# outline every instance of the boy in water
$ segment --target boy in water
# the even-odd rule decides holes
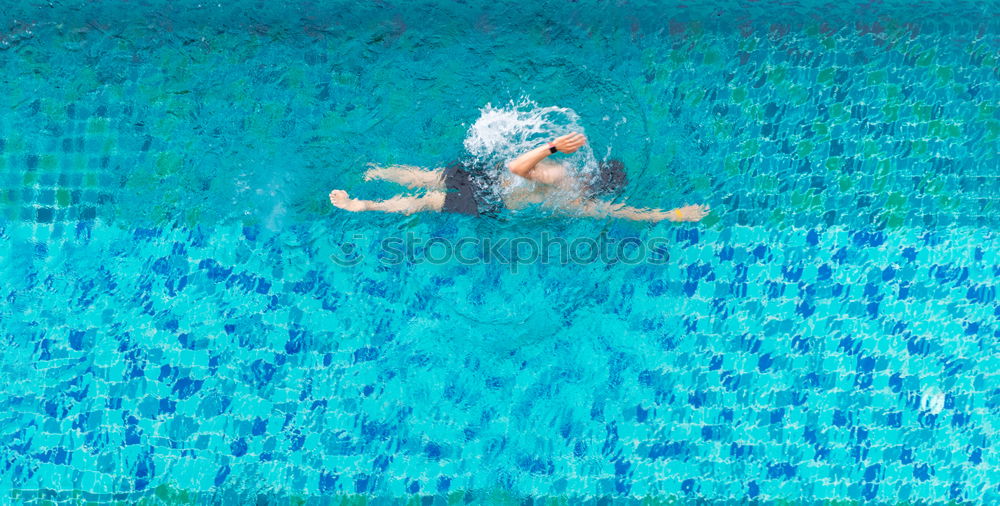
[[[426,170],[409,166],[374,167],[365,172],[365,180],[381,179],[394,182],[414,189],[421,188],[428,191],[421,197],[399,195],[384,201],[352,200],[344,190],[332,190],[329,196],[333,206],[350,211],[377,211],[410,214],[420,211],[454,212],[472,215],[496,215],[502,206],[513,211],[533,204],[581,216],[622,218],[638,221],[700,221],[709,211],[708,205],[687,205],[667,211],[633,207],[601,200],[597,197],[619,192],[627,182],[624,167],[619,160],[601,161],[597,174],[586,180],[570,175],[564,165],[546,158],[557,152],[572,154],[585,144],[587,138],[575,132],[557,138],[549,143],[522,154],[507,164],[507,170],[526,184],[515,185],[511,178],[497,178],[489,170],[470,170],[466,162],[456,162],[443,169]],[[494,198],[496,194],[502,195],[499,201]]]

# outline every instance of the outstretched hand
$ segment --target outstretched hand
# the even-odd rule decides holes
[[[686,205],[677,209],[670,211],[669,218],[673,221],[699,221],[710,212],[710,207],[707,205],[696,205]]]
[[[574,132],[569,134],[559,137],[551,142],[556,146],[557,150],[563,153],[570,154],[575,152],[587,142],[585,136],[576,132]]]

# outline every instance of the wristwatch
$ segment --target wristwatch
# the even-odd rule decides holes
[[[548,144],[550,153],[556,153],[558,150],[556,146],[553,143],[549,142]]]

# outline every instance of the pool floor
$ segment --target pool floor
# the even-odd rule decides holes
[[[24,504],[344,504],[568,504],[779,503],[994,504],[1000,501],[1000,458],[995,450],[1000,410],[1000,252],[1000,36],[993,2],[912,8],[890,1],[878,8],[803,6],[801,11],[720,2],[694,9],[588,1],[561,17],[548,5],[383,4],[268,7],[237,15],[238,6],[144,5],[127,12],[97,1],[84,7],[17,5],[0,36],[0,63],[8,82],[0,102],[0,320],[0,502]],[[655,208],[707,202],[714,212],[699,223],[647,223],[549,216],[537,210],[496,220],[446,214],[347,213],[329,206],[330,189],[385,199],[401,189],[361,178],[367,162],[435,167],[461,154],[473,125],[490,111],[530,115],[552,105],[573,112],[595,156],[621,158],[629,172],[628,204]],[[579,261],[428,260],[429,246],[392,261],[385,241],[410,237],[422,240],[585,241],[597,238],[644,247],[642,262],[620,257]]]

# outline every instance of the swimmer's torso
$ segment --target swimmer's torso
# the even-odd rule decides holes
[[[568,175],[564,166],[555,162],[544,160],[536,166],[533,172],[543,182],[514,177],[508,174],[500,180],[500,190],[505,206],[510,209],[518,209],[534,204],[542,204],[553,207],[559,207],[561,203],[579,198],[582,194],[582,184],[576,179]]]

